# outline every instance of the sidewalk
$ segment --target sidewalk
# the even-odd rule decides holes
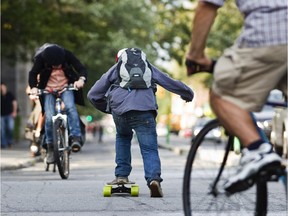
[[[32,166],[36,163],[42,160],[40,157],[32,157],[32,156],[29,149],[29,142],[25,140],[19,142],[14,144],[11,148],[3,149],[1,149],[1,171],[6,170],[13,170],[27,167]]]
[[[180,137],[174,134],[171,134],[168,140],[166,136],[164,136],[158,137],[158,142],[159,148],[162,148],[167,149],[176,153],[177,154],[181,155],[184,154],[188,154],[188,153],[190,149],[191,138],[186,138]]]
[[[14,144],[11,149],[1,149],[1,171],[8,170],[12,170],[24,168],[32,166],[36,163],[39,162],[43,161],[43,160],[40,156],[36,157],[32,157],[32,156],[29,149],[29,143],[26,139],[22,141]],[[158,138],[159,148],[161,148],[169,150],[174,152],[179,155],[183,154],[187,154],[190,148],[190,139],[188,138],[184,138],[171,134],[168,140],[167,137],[163,136],[159,136]]]

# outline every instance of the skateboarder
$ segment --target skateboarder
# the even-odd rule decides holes
[[[157,136],[156,129],[157,103],[155,93],[157,84],[170,91],[181,96],[182,99],[188,102],[192,101],[194,95],[192,90],[182,82],[172,79],[153,65],[146,59],[146,55],[142,50],[135,48],[121,49],[117,55],[116,62],[94,85],[88,93],[88,98],[93,105],[98,109],[104,112],[112,114],[116,128],[116,157],[115,161],[117,165],[115,169],[115,173],[116,179],[112,182],[117,183],[125,183],[129,182],[128,177],[132,169],[131,162],[131,142],[133,135],[133,129],[136,133],[139,144],[144,165],[145,178],[151,193],[151,197],[163,197],[163,194],[160,183],[162,182],[161,173],[161,165],[158,150]],[[106,97],[109,98],[108,105],[108,109],[105,109],[106,103]],[[130,61],[134,61],[131,65],[135,65],[129,69]],[[125,82],[125,78],[121,77],[124,74],[126,74],[127,82]],[[138,79],[134,83],[132,75]],[[136,85],[140,83],[142,84],[141,88]],[[143,81],[141,77],[146,80]]]

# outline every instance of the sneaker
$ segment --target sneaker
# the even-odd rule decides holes
[[[258,149],[252,150],[248,150],[247,148],[243,149],[242,154],[242,158],[240,159],[240,163],[236,175],[230,177],[224,184],[224,189],[231,194],[238,192],[243,191],[251,187],[254,183],[254,179],[257,174],[260,170],[270,166],[281,166],[281,159],[272,149],[272,145],[268,143],[263,143]]]
[[[107,184],[125,184],[129,183],[129,181],[128,177],[116,177],[116,179],[115,179],[111,182]]]
[[[151,198],[152,197],[163,197],[163,194],[160,183],[158,183],[160,182],[156,180],[152,180],[149,185],[150,191]]]
[[[81,138],[79,137],[72,137],[71,140],[71,146],[72,152],[76,152],[80,151],[82,146],[81,143]]]

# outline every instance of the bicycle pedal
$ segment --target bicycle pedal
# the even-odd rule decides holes
[[[229,187],[224,189],[226,190],[225,191],[229,193],[226,195],[231,195],[238,192],[244,191],[248,189],[253,186],[253,185],[255,181],[255,176],[251,176],[250,178],[236,182]]]
[[[261,168],[261,170],[259,170],[258,175],[260,178],[264,178],[268,181],[278,181],[279,177],[283,175],[285,175],[285,167],[280,165],[282,164],[279,162],[274,162],[276,163],[269,164]]]

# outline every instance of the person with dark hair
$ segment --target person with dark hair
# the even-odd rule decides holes
[[[84,98],[81,90],[84,86],[87,79],[87,73],[86,69],[74,55],[72,52],[56,44],[52,44],[46,43],[37,50],[33,60],[34,64],[29,73],[29,85],[31,89],[31,94],[37,94],[38,89],[44,89],[51,92],[54,90],[59,90],[70,84],[74,84],[74,88],[81,89],[78,91],[65,91],[61,93],[61,97],[65,105],[65,109],[67,113],[69,129],[71,140],[71,147],[73,152],[77,152],[81,149],[82,145],[80,124],[79,117],[75,104],[84,105]],[[46,116],[45,125],[45,130],[47,149],[47,163],[54,163],[53,145],[52,144],[53,140],[52,123],[52,117],[55,113],[55,98],[52,94],[48,94],[41,97],[40,98],[42,109]],[[39,80],[36,79],[39,73]]]
[[[13,142],[13,138],[14,122],[15,118],[17,115],[17,102],[13,94],[7,90],[7,88],[6,84],[2,83],[1,84],[1,148],[4,148],[11,147]]]
[[[156,119],[158,107],[155,95],[157,84],[170,91],[181,96],[181,98],[187,102],[193,101],[194,94],[192,90],[186,85],[180,81],[173,79],[150,63],[146,58],[146,54],[138,48],[121,49],[117,55],[116,62],[94,85],[88,93],[88,98],[95,108],[105,112],[107,111],[105,101],[105,97],[109,98],[109,103],[107,103],[113,117],[116,128],[116,141],[115,145],[116,151],[116,156],[115,160],[117,165],[115,169],[115,179],[111,183],[129,183],[128,177],[132,171],[131,160],[131,141],[133,137],[134,130],[136,133],[142,156],[144,165],[145,179],[150,190],[151,197],[163,197],[161,183],[163,180],[161,177],[161,164],[158,152],[158,145],[156,127]],[[136,77],[136,79],[131,78],[130,82],[125,83],[123,78],[121,83],[119,79],[119,73],[127,71],[128,66],[132,66],[131,70],[128,69],[131,75]],[[141,72],[146,82],[140,82]],[[147,82],[152,85],[146,86]],[[125,78],[129,78],[128,73]],[[141,88],[138,86],[145,84]]]

